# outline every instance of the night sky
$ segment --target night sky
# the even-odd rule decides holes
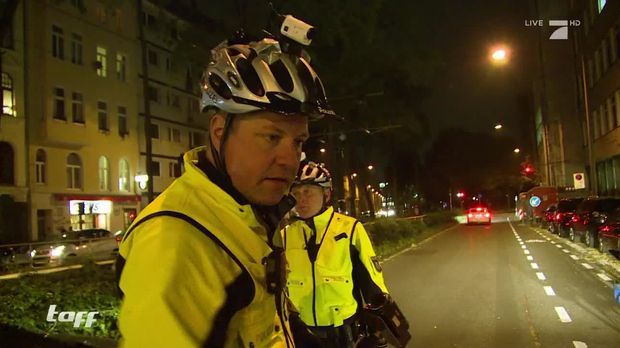
[[[435,33],[431,42],[442,62],[441,66],[430,83],[433,93],[425,108],[429,117],[433,134],[446,127],[457,127],[472,131],[493,131],[493,126],[500,121],[504,126],[503,132],[516,138],[518,143],[521,132],[516,97],[520,93],[528,93],[531,85],[528,78],[532,71],[531,63],[537,57],[536,44],[536,29],[525,27],[524,21],[529,18],[528,1],[478,1],[453,1],[433,2],[434,27],[429,32]],[[512,51],[509,63],[501,67],[493,66],[487,58],[490,48],[496,43],[505,43]]]

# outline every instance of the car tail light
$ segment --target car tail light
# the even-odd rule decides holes
[[[563,213],[557,213],[555,216],[555,221],[559,221],[561,220],[563,215],[561,214]]]
[[[600,230],[602,232],[607,232],[611,231],[612,228],[608,225],[605,225],[601,227]]]
[[[471,218],[473,217],[473,214],[469,213],[471,214],[468,214],[468,217]]]
[[[486,213],[485,216],[486,218],[490,218],[490,214],[488,213]]]

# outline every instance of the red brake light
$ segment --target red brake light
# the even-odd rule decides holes
[[[485,216],[486,218],[490,218],[490,214],[488,213],[486,213]]]
[[[573,215],[571,220],[573,221],[571,222],[579,222],[579,216],[577,215]]]
[[[468,214],[468,217],[471,218],[473,217],[473,214],[469,213],[471,214]]]
[[[611,231],[611,227],[608,225],[604,225],[606,226],[601,227],[600,231],[603,232],[607,232]]]
[[[560,221],[562,219],[562,215],[561,213],[557,213],[555,217],[556,222],[557,221]]]

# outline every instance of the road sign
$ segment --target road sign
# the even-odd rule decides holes
[[[584,173],[575,173],[573,174],[574,182],[574,188],[577,189],[584,189],[585,187],[585,177]]]
[[[535,208],[539,206],[541,203],[541,199],[537,196],[532,196],[529,201],[530,205]]]

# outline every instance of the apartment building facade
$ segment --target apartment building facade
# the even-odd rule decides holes
[[[126,229],[141,207],[134,178],[138,169],[138,66],[140,57],[137,42],[137,8],[134,2],[102,2],[94,0],[76,0],[57,2],[35,0],[25,2],[26,32],[26,79],[28,83],[26,102],[29,115],[29,143],[28,164],[31,175],[28,184],[30,188],[31,234],[28,239],[43,239],[65,230],[79,230],[89,228],[103,228],[114,231]]]

